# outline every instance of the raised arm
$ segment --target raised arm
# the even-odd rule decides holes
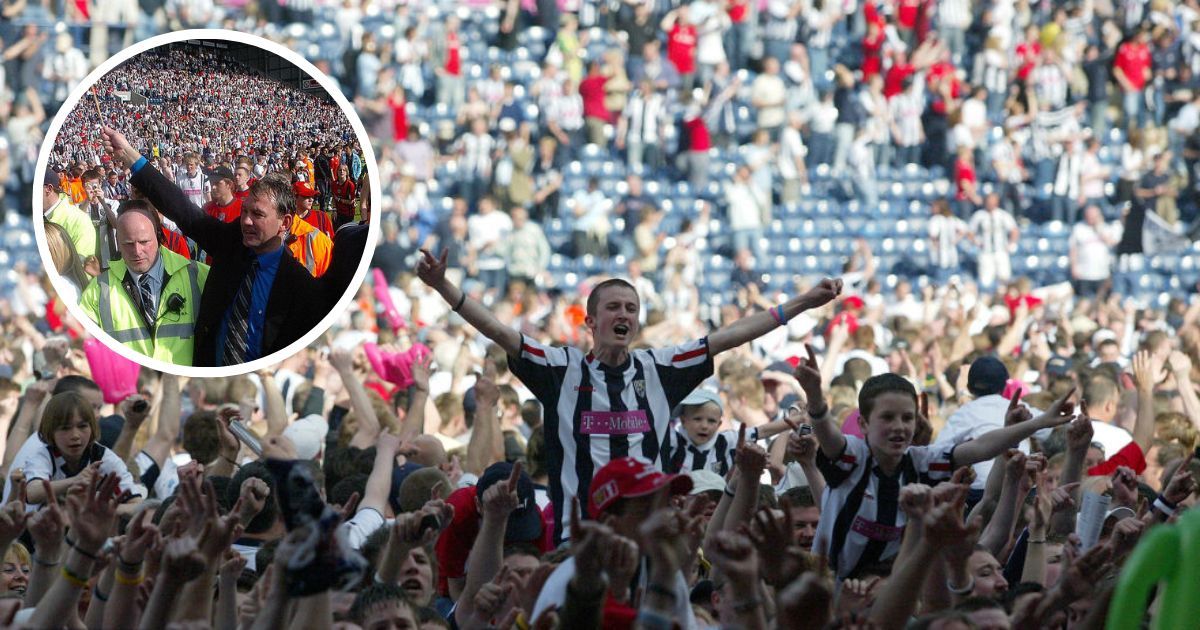
[[[242,247],[242,242],[228,238],[234,228],[227,228],[226,224],[208,215],[191,201],[172,180],[148,165],[144,165],[131,174],[130,183],[146,196],[147,200],[162,214],[176,223],[184,235],[194,240],[204,249],[213,254],[230,252]],[[122,133],[110,127],[103,127],[101,134],[105,149],[123,168],[132,168],[143,157]]]
[[[267,437],[280,436],[288,426],[288,419],[283,395],[274,379],[274,373],[268,370],[263,370],[258,373],[262,387],[264,402],[264,413],[268,427]]]
[[[1006,421],[1010,426],[988,432],[976,439],[961,444],[954,449],[953,458],[955,466],[968,466],[997,456],[1042,429],[1051,428],[1065,424],[1073,419],[1074,405],[1067,400],[1076,393],[1073,387],[1069,392],[1055,402],[1041,415],[1036,418],[1028,419],[1031,414],[1027,408],[1018,404],[1020,398],[1014,394],[1009,406],[1008,415],[1020,418]]]
[[[808,310],[820,307],[836,298],[842,291],[842,280],[826,278],[808,292],[790,299],[786,302],[772,309],[743,318],[708,335],[708,347],[711,355],[715,355],[727,350],[740,346],[756,339],[780,326],[786,325],[787,321]]]
[[[428,250],[421,249],[422,257],[418,263],[416,271],[419,278],[443,297],[461,317],[487,337],[499,345],[512,357],[520,353],[521,336],[517,331],[505,325],[496,318],[487,307],[467,297],[464,292],[445,278],[448,249],[443,249],[439,258],[435,258]]]
[[[1133,437],[1135,443],[1141,448],[1143,453],[1148,453],[1153,443],[1155,425],[1154,398],[1155,379],[1164,366],[1159,362],[1153,361],[1149,351],[1140,351],[1133,358],[1133,369],[1138,401],[1136,418],[1134,426]]]
[[[503,564],[504,540],[508,517],[518,506],[517,484],[521,474],[521,465],[518,461],[513,467],[509,477],[505,482],[497,483],[488,488],[481,498],[482,518],[480,529],[470,552],[466,569],[466,583],[458,600],[459,606],[455,613],[456,618],[462,622],[469,619],[475,613],[475,598],[481,587],[495,578]]]
[[[148,456],[162,469],[181,428],[181,392],[177,375],[162,373],[160,380],[160,393],[157,411],[157,424],[153,434],[146,443],[142,450]]]
[[[812,347],[806,344],[807,358],[802,358],[795,371],[795,375],[805,393],[807,401],[807,413],[812,423],[813,433],[817,438],[822,453],[829,459],[835,459],[841,456],[846,447],[846,439],[829,412],[829,407],[823,396],[821,385],[821,370]]]
[[[133,394],[125,399],[121,404],[124,420],[121,431],[113,447],[113,451],[122,461],[131,462],[133,442],[144,421],[149,417],[151,409],[150,402],[139,394]]]
[[[503,436],[497,409],[499,398],[499,391],[492,376],[482,375],[477,377],[475,388],[477,405],[471,438],[467,446],[467,456],[465,471],[479,475],[491,464],[504,460]],[[493,370],[489,366],[488,373]]]
[[[360,448],[367,448],[373,443],[380,431],[380,424],[365,388],[353,369],[351,352],[343,349],[333,349],[330,354],[329,359],[341,378],[343,384],[349,395],[354,413],[358,423],[356,432],[352,438],[350,445]]]
[[[429,353],[412,363],[411,370],[413,382],[409,389],[409,401],[400,434],[408,440],[427,432],[425,424],[427,402],[429,401],[429,390],[430,366],[433,354]]]

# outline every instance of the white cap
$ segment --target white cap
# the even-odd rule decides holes
[[[310,414],[290,424],[283,433],[284,437],[288,438],[295,447],[298,459],[305,460],[313,460],[321,453],[329,427],[325,419],[320,414]]]
[[[693,470],[686,473],[692,480],[693,486],[689,494],[694,495],[716,490],[717,491],[723,491],[726,486],[725,480],[715,472],[705,469]]]

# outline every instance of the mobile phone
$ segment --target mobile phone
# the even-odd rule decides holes
[[[797,433],[802,436],[809,435],[813,433],[813,428],[811,424],[805,423],[798,426]]]

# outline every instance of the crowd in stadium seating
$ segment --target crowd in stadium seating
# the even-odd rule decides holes
[[[72,492],[59,510],[5,506],[0,531],[11,536],[6,611],[34,626],[78,612],[90,626],[193,620],[218,626],[465,627],[1098,627],[1107,615],[1119,628],[1187,612],[1162,589],[1136,609],[1109,604],[1157,529],[1182,528],[1197,500],[1195,449],[1200,431],[1200,318],[1190,226],[1197,122],[1192,86],[1194,2],[1039,4],[961,0],[829,1],[425,3],[214,2],[165,3],[127,31],[225,24],[283,41],[335,75],[369,128],[380,167],[383,231],[368,282],[325,339],[268,370],[226,379],[180,379],[143,370],[137,384],[116,388],[32,258],[3,279],[0,358],[12,370],[0,406],[7,431],[5,473],[56,443],[68,466],[26,486],[29,506]],[[8,87],[21,96],[9,118],[11,200],[31,178],[49,87],[8,66]],[[27,261],[29,224],[15,212],[5,218],[4,261]],[[31,35],[14,26],[0,38],[37,49],[51,16],[33,2],[22,14],[36,23]],[[71,11],[67,31],[79,46],[102,28]],[[80,443],[112,478],[77,469]],[[235,418],[261,440],[261,455],[237,436]],[[113,551],[100,548],[114,523],[120,536]]]

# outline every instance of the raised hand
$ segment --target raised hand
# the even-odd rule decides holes
[[[1067,438],[1068,450],[1073,451],[1081,451],[1085,452],[1090,445],[1094,435],[1094,428],[1087,414],[1086,402],[1081,406],[1081,414],[1069,424],[1067,431]]]
[[[640,532],[643,540],[650,542],[642,552],[650,558],[652,563],[659,563],[665,573],[677,571],[689,557],[690,552],[687,548],[684,534],[688,528],[688,520],[674,508],[661,508],[650,515],[640,526]]]
[[[1010,426],[1024,422],[1032,419],[1032,414],[1027,406],[1020,404],[1021,392],[1018,390],[1013,393],[1006,411],[1005,420],[1005,426]]]
[[[168,579],[180,584],[186,583],[200,576],[204,571],[206,566],[205,559],[198,549],[196,541],[190,537],[175,538],[166,543],[162,556],[162,570],[159,575],[164,579]]]
[[[810,344],[805,345],[807,357],[801,358],[794,372],[794,376],[799,383],[805,394],[807,406],[811,416],[813,411],[820,411],[826,408],[821,387],[821,373],[815,352]]]
[[[225,553],[225,558],[219,569],[219,577],[222,581],[229,582],[235,582],[241,575],[247,563],[246,558],[240,553],[232,549]]]
[[[444,247],[439,257],[435,258],[427,249],[421,248],[422,258],[417,262],[416,272],[419,279],[428,286],[437,289],[445,280],[445,275],[447,267],[448,253],[448,249]]]
[[[512,582],[508,580],[509,570],[508,565],[503,565],[493,580],[482,585],[478,591],[474,600],[475,614],[479,619],[486,623],[498,615],[513,594]]]
[[[816,308],[824,305],[832,301],[840,295],[844,284],[840,278],[825,278],[812,288],[801,296],[802,304],[805,310]]]
[[[1148,351],[1139,351],[1133,358],[1132,366],[1135,383],[1140,390],[1147,391],[1152,390],[1159,380],[1159,371],[1161,371],[1161,366],[1154,366],[1151,355]]]
[[[803,435],[794,432],[788,435],[787,449],[786,454],[788,459],[796,461],[807,467],[815,466],[816,458],[816,454],[819,447],[816,436],[810,433]]]
[[[746,535],[727,530],[718,533],[711,543],[707,548],[709,558],[730,580],[739,581],[744,584],[752,584],[758,577],[759,560],[758,554]]]
[[[1106,572],[1105,568],[1111,564],[1112,548],[1107,545],[1095,545],[1080,557],[1067,563],[1068,556],[1064,555],[1064,567],[1058,588],[1063,592],[1067,603],[1080,599],[1089,595],[1095,586]]]
[[[59,504],[52,485],[49,480],[41,479],[47,500],[42,509],[32,514],[27,521],[27,526],[36,548],[44,559],[57,556],[53,552],[60,550],[63,542],[66,529],[67,519]]]
[[[572,503],[570,518],[571,536],[571,543],[570,552],[575,559],[577,573],[591,580],[599,579],[602,574],[604,567],[602,560],[602,555],[605,548],[616,535],[610,527],[596,521],[583,521],[580,516],[579,498],[575,497]]]
[[[10,493],[10,500],[0,510],[0,549],[7,549],[10,544],[19,538],[26,528],[27,520],[25,497],[25,489],[26,485],[23,476],[19,471],[14,471],[18,474],[13,475],[12,489]]]
[[[416,390],[428,394],[429,390],[429,382],[433,357],[432,353],[426,352],[411,364],[412,387]]]
[[[1147,524],[1137,517],[1127,517],[1117,522],[1113,527],[1109,540],[1109,545],[1112,549],[1113,558],[1121,558],[1131,551],[1147,528]]]
[[[66,501],[68,518],[71,532],[77,545],[85,552],[97,555],[111,531],[116,514],[117,500],[116,492],[119,486],[119,477],[114,474],[105,474],[92,477],[86,486],[78,484],[70,488]]]
[[[500,521],[507,519],[509,514],[516,510],[519,505],[519,498],[517,492],[518,483],[521,473],[521,465],[518,461],[513,466],[509,477],[506,481],[494,484],[485,491],[481,501],[484,515]]]
[[[334,368],[340,372],[353,372],[353,352],[344,348],[335,347],[330,349],[329,358],[329,362]]]
[[[899,506],[908,519],[915,520],[923,519],[924,515],[929,511],[933,504],[932,488],[927,485],[913,482],[902,487],[899,496]]]
[[[766,508],[760,509],[754,516],[748,529],[748,536],[759,555],[763,578],[769,584],[781,587],[789,583],[812,565],[811,557],[795,544],[794,524],[791,517],[790,501],[784,500],[779,511]]]
[[[147,553],[158,539],[158,528],[150,522],[153,516],[153,510],[144,509],[131,521],[117,557],[120,562],[125,565],[141,565],[144,561]]]
[[[638,569],[639,551],[637,543],[628,538],[614,534],[603,551],[602,563],[603,571],[609,576],[610,592],[619,601],[629,601],[630,597],[629,586]]]
[[[1132,508],[1136,508],[1138,501],[1138,485],[1136,473],[1130,468],[1120,465],[1111,477],[1113,492],[1114,504]]]
[[[1193,455],[1189,455],[1180,465],[1171,478],[1163,492],[1163,497],[1172,503],[1176,504],[1188,498],[1191,493],[1197,489],[1196,481],[1190,469]]]
[[[270,486],[262,479],[255,477],[248,477],[243,481],[239,495],[239,503],[242,507],[240,517],[242,522],[249,522],[263,510],[270,495]]]
[[[766,468],[768,460],[768,452],[756,443],[746,441],[745,436],[747,427],[744,423],[740,428],[735,457],[735,464],[739,470],[739,474],[748,475],[757,480]]]
[[[1061,425],[1071,421],[1074,417],[1074,404],[1069,400],[1076,394],[1076,388],[1072,387],[1065,395],[1057,400],[1047,408],[1039,419],[1044,419],[1046,426],[1052,427]]]

